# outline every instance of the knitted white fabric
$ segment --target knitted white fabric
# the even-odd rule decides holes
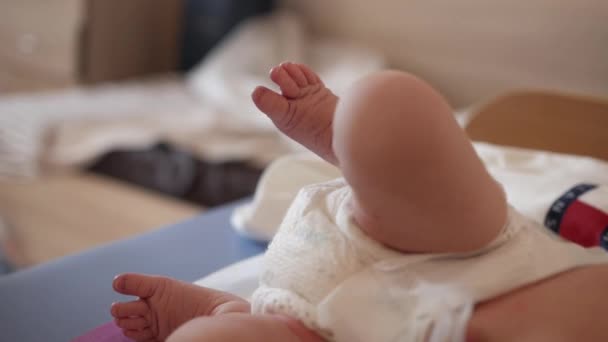
[[[280,313],[292,316],[330,341],[443,341],[463,341],[466,325],[475,303],[498,296],[513,289],[581,265],[608,262],[608,254],[598,248],[586,249],[563,240],[510,208],[508,222],[497,238],[486,247],[476,252],[463,254],[404,254],[387,248],[368,237],[356,226],[351,217],[350,200],[351,190],[342,179],[303,188],[295,199],[265,256],[265,263],[260,286],[252,296],[253,313]]]

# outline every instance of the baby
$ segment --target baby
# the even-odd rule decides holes
[[[525,219],[507,205],[503,190],[487,172],[445,100],[427,84],[411,75],[395,71],[378,72],[361,79],[340,101],[306,65],[284,63],[272,69],[269,77],[280,87],[281,94],[260,86],[251,94],[256,105],[284,133],[342,170],[345,178],[304,188],[291,206],[265,257],[265,270],[251,303],[234,295],[166,278],[134,274],[119,275],[112,284],[117,292],[140,297],[136,301],[112,304],[111,312],[126,336],[138,341],[440,341],[608,341],[608,332],[604,327],[608,307],[601,299],[608,284],[608,255],[559,240],[542,227]]]

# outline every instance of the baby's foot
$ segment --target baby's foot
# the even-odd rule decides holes
[[[332,164],[337,165],[337,161],[332,148],[332,127],[333,117],[338,99],[323,83],[315,72],[305,65],[286,62],[273,68],[270,73],[271,80],[279,85],[282,95],[262,86],[257,87],[252,94],[252,98],[257,107],[263,112],[268,115],[279,130],[317,154]]]
[[[199,316],[208,316],[232,312],[250,312],[249,303],[238,297],[227,293],[206,288],[164,277],[150,276],[135,274],[124,274],[115,278],[113,286],[116,291],[122,294],[138,296],[138,300],[128,302],[114,303],[111,308],[111,313],[119,327],[123,329],[124,335],[136,341],[164,341],[174,330],[187,321]]]

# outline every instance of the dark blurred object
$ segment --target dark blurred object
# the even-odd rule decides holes
[[[57,0],[51,1],[29,0],[0,0],[0,89],[0,93],[9,92],[39,90],[80,84],[122,79],[172,70],[178,66],[182,24],[183,0]]]
[[[210,207],[226,203],[252,194],[263,170],[250,166],[247,162],[234,161],[215,163],[198,160],[189,154],[170,145],[162,143],[149,149],[136,151],[115,151],[108,153],[91,166],[90,170],[175,197],[187,200]]]
[[[179,59],[180,38],[182,31],[183,0],[88,0],[82,42],[81,79],[87,83],[122,79],[149,74],[167,72],[177,68]]]
[[[202,161],[197,161],[197,177],[185,199],[211,207],[231,202],[252,195],[255,191],[258,182],[261,176],[263,170],[259,168],[254,167],[247,163],[242,161],[233,161],[218,163],[214,163]]]
[[[11,272],[15,270],[14,261],[11,257],[15,256],[16,249],[13,241],[9,237],[8,229],[8,225],[0,218],[0,276]]]
[[[185,26],[181,65],[182,70],[188,70],[197,64],[213,46],[237,24],[246,18],[268,12],[274,7],[274,0],[251,0],[247,1],[239,0],[185,0],[185,11],[184,22]]]
[[[189,155],[173,148],[166,144],[159,144],[149,149],[141,150],[118,150],[107,153],[89,168],[93,171],[114,177],[135,184],[164,193],[171,196],[180,197],[185,196],[194,183],[196,175],[196,161]]]
[[[13,271],[13,266],[9,263],[8,259],[4,254],[3,250],[0,246],[0,276],[11,272]]]

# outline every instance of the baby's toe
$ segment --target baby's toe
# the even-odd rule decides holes
[[[281,64],[281,65],[287,72],[300,88],[302,88],[308,86],[308,81],[300,66],[297,64],[292,63],[288,62],[286,62]]]
[[[258,109],[269,116],[273,120],[277,119],[278,117],[283,115],[287,112],[289,108],[289,104],[286,98],[282,96],[263,86],[258,86],[252,94],[252,98],[254,102]]]
[[[297,83],[293,78],[282,65],[275,67],[271,70],[270,75],[271,80],[277,84],[280,88],[283,95],[289,98],[297,98],[300,93],[300,87]]]
[[[123,330],[124,335],[127,337],[136,341],[142,341],[155,340],[155,336],[154,332],[150,329],[148,328],[144,328],[146,329],[138,330]]]
[[[145,316],[149,311],[149,307],[147,303],[140,300],[135,300],[137,301],[114,303],[111,307],[111,315],[118,319],[122,318],[126,318],[140,316]]]
[[[314,85],[322,83],[320,78],[311,68],[304,64],[297,64],[297,65],[305,76],[309,85]]]
[[[121,328],[125,330],[142,330],[149,327],[149,322],[143,317],[134,317],[130,318],[120,318],[115,320],[116,325]]]

